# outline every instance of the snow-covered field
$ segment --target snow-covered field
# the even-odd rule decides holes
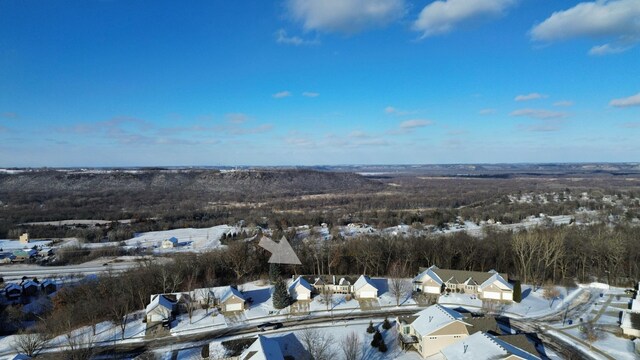
[[[31,240],[28,244],[24,244],[17,240],[0,239],[0,247],[4,252],[8,252],[25,248],[33,248],[34,246],[41,247],[48,247],[53,242],[50,240]]]

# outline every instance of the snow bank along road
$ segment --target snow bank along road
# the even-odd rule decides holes
[[[78,274],[85,275],[95,274],[108,271],[113,271],[117,272],[126,270],[136,266],[139,262],[131,261],[126,261],[122,262],[112,262],[103,264],[99,263],[80,264],[76,265],[58,266],[21,265],[7,265],[0,267],[0,273],[5,281],[20,280],[23,276],[43,278],[50,277],[61,277],[74,275]]]

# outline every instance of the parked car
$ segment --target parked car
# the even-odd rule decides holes
[[[257,326],[258,330],[262,331],[269,330],[274,330],[283,327],[283,324],[279,322],[266,322],[268,323],[264,323]]]

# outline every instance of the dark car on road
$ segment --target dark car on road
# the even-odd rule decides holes
[[[264,323],[257,326],[258,330],[262,331],[269,330],[274,330],[283,327],[283,324],[279,322],[266,322],[268,323]]]

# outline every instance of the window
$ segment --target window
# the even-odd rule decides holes
[[[409,333],[410,335],[410,328],[409,326],[405,326],[404,329],[404,334],[408,335]]]

